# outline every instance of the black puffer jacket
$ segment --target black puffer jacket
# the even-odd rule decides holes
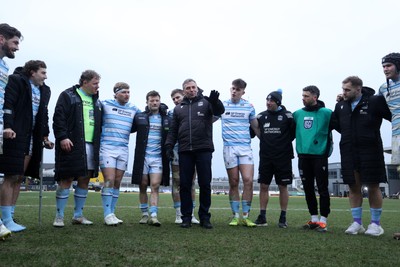
[[[149,116],[151,116],[151,112],[149,110],[147,106],[145,111],[135,115],[134,122],[132,126],[132,132],[137,132],[134,162],[133,170],[132,175],[132,184],[140,184],[142,179],[143,173],[144,164],[146,148],[150,129]],[[162,151],[161,150],[162,158],[162,164],[163,169],[161,185],[165,186],[169,186],[170,174],[170,167],[169,160],[166,155],[165,148],[164,144],[170,127],[170,119],[167,113],[168,106],[161,104],[159,111],[161,116],[162,134],[161,132],[162,141],[161,139]]]
[[[60,93],[56,106],[53,121],[53,129],[56,140],[55,145],[55,180],[72,177],[76,178],[80,177],[87,176],[87,169],[86,152],[84,136],[83,109],[82,101],[77,91],[80,86],[76,85]],[[101,127],[101,104],[98,98],[98,94],[92,96],[94,105],[94,118],[95,122],[94,129],[94,138],[93,143],[95,168],[93,177],[98,177],[99,152]],[[68,137],[73,143],[72,151],[68,152],[63,151],[60,146],[60,142]]]
[[[351,184],[355,183],[354,176],[354,170],[360,173],[362,182],[367,183],[371,180],[374,184],[378,178],[380,182],[386,182],[386,176],[382,142],[381,137],[380,130],[382,119],[391,120],[391,114],[383,96],[374,96],[374,90],[369,88],[363,88],[361,99],[352,112],[350,101],[341,101],[336,104],[335,109],[332,115],[332,127],[341,133],[340,148],[342,172],[344,183]]]
[[[225,110],[222,102],[219,99],[214,108],[209,101],[201,93],[192,99],[184,98],[181,103],[174,108],[173,117],[171,128],[167,138],[166,145],[167,146],[173,147],[177,141],[179,144],[179,152],[214,151],[213,138],[213,130],[212,126],[213,122],[213,116],[219,116],[224,113]]]
[[[39,89],[41,93],[39,109],[35,119],[35,127],[32,132],[33,113],[32,115],[32,90],[28,76],[21,74],[14,74],[9,76],[9,80],[5,89],[4,116],[4,128],[11,128],[16,134],[16,139],[4,139],[3,149],[5,154],[0,155],[0,172],[10,175],[23,175],[38,178],[41,158],[42,158],[44,137],[49,135],[48,116],[48,103],[51,95],[50,88],[46,85],[41,86]],[[23,172],[25,154],[28,156],[30,141],[33,132],[33,138],[32,157],[25,173]]]

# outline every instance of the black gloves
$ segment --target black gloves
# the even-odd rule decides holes
[[[166,156],[170,161],[172,161],[174,157],[173,147],[169,145],[167,145],[165,150]]]
[[[219,99],[219,95],[220,95],[218,91],[214,90],[213,89],[210,93],[209,98],[209,102],[213,105],[217,105]]]
[[[219,99],[219,92],[215,90],[212,90],[210,93],[209,97],[205,96],[204,97],[211,105],[213,111],[213,115],[215,116],[219,116],[225,112],[225,109],[223,104]]]

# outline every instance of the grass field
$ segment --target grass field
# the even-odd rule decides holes
[[[386,233],[378,238],[363,235],[353,236],[344,235],[344,231],[351,222],[348,199],[334,198],[331,204],[332,211],[328,220],[329,230],[326,234],[300,228],[309,218],[304,197],[290,197],[288,217],[289,229],[278,229],[279,206],[277,197],[271,198],[267,213],[268,227],[249,228],[228,226],[231,214],[229,207],[228,196],[223,195],[213,196],[211,213],[214,229],[208,230],[195,226],[189,229],[182,229],[174,223],[175,215],[170,194],[162,194],[160,199],[159,219],[163,225],[158,228],[146,225],[139,225],[140,213],[138,206],[138,193],[121,193],[116,214],[124,220],[124,224],[114,227],[108,227],[103,224],[103,218],[100,193],[90,192],[84,213],[87,218],[94,221],[94,226],[71,225],[67,219],[72,217],[73,197],[71,193],[66,213],[66,226],[60,230],[52,227],[55,211],[55,192],[45,192],[43,196],[42,225],[38,224],[38,210],[39,196],[38,192],[21,192],[16,211],[16,218],[29,228],[25,231],[15,234],[4,242],[0,242],[0,266],[391,266],[398,265],[400,260],[400,242],[392,239],[393,232],[400,231],[400,201],[385,199],[382,225]],[[254,196],[251,218],[255,219],[258,214],[258,196]],[[370,216],[367,200],[364,204],[364,227],[369,223]]]

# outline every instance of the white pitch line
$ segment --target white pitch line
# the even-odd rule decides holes
[[[117,208],[122,208],[126,209],[131,208],[136,209],[140,209],[140,207],[138,206],[119,206],[118,204]],[[400,209],[398,210],[391,210],[383,208],[383,213],[387,212],[392,213],[400,213]],[[306,208],[302,208],[292,209],[288,208],[288,211],[299,211],[303,212],[309,210]],[[85,208],[95,208],[102,209],[103,207],[104,206],[94,205],[85,205]],[[331,209],[331,211],[338,212],[350,212],[350,209]],[[231,208],[230,207],[226,207],[214,208],[212,207],[209,209],[214,210],[230,210]],[[17,207],[39,207],[39,205],[17,205]],[[269,208],[266,210],[271,211],[280,211],[280,209],[278,208]],[[175,209],[171,206],[172,207],[166,207],[160,206],[157,208],[162,209]],[[42,205],[42,207],[51,207],[55,208],[55,205]],[[362,212],[369,213],[369,208],[368,210],[365,210]],[[75,207],[72,205],[67,205],[67,207]]]

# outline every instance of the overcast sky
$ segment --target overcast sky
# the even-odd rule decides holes
[[[162,101],[173,109],[170,93],[173,88],[181,88],[184,79],[194,78],[207,96],[212,89],[220,90],[222,101],[228,98],[232,79],[243,78],[248,84],[244,98],[254,104],[257,113],[266,109],[265,100],[268,93],[279,88],[283,90],[283,104],[292,112],[302,107],[301,95],[303,87],[313,84],[321,89],[321,97],[327,107],[333,109],[336,95],[341,92],[341,81],[347,76],[356,75],[363,79],[364,84],[376,89],[385,82],[380,59],[389,52],[400,52],[399,17],[400,1],[347,0],[329,1],[316,0],[290,1],[264,1],[210,0],[197,1],[181,0],[84,1],[80,0],[58,1],[45,0],[39,1],[22,0],[3,3],[0,22],[5,22],[19,29],[24,37],[15,59],[5,58],[11,70],[31,59],[45,60],[48,68],[48,78],[46,82],[51,88],[52,96],[49,107],[50,128],[55,104],[59,93],[77,83],[83,70],[92,69],[101,74],[100,99],[113,98],[112,89],[115,82],[124,81],[131,85],[131,102],[143,110],[145,105],[145,94],[153,89],[160,92]],[[223,165],[220,121],[214,124],[214,142],[216,150],[213,156],[213,177],[227,176]],[[390,145],[390,124],[386,122],[381,129],[385,147]],[[341,136],[334,134],[335,150],[329,162],[340,162],[338,144]],[[131,135],[131,154],[128,172],[132,171],[133,152],[135,135]],[[258,140],[253,139],[256,171],[258,167]],[[54,162],[54,152],[45,151],[45,162]],[[297,160],[293,160],[293,172],[298,175]]]

